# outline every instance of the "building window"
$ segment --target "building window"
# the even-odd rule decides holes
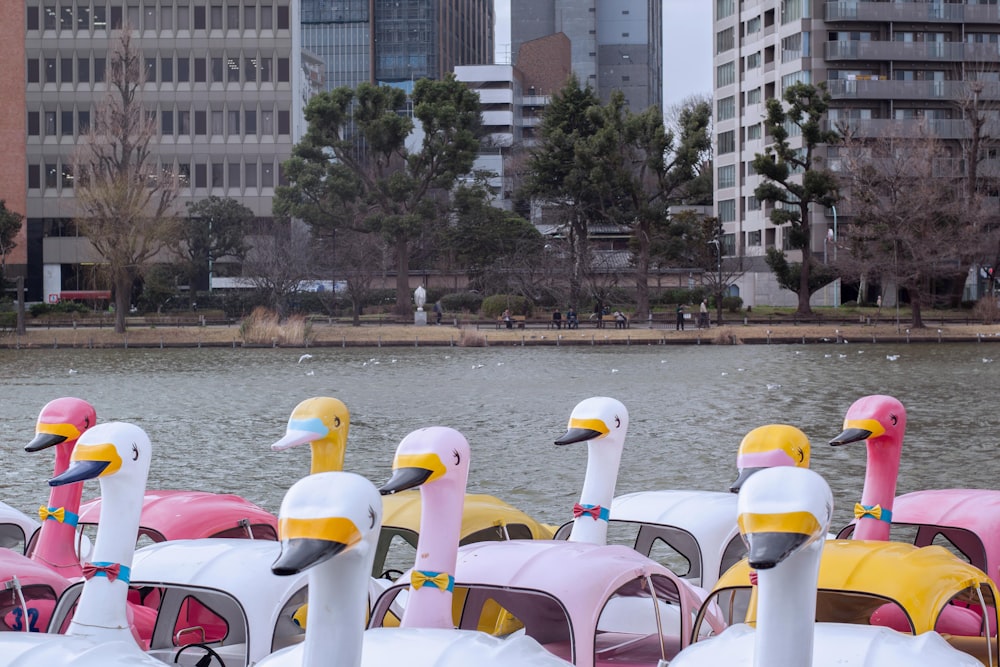
[[[49,189],[54,189],[57,187],[59,171],[56,164],[50,163],[46,163],[45,168],[45,187]]]
[[[261,110],[261,136],[273,136],[274,132],[273,117],[273,110]]]
[[[730,222],[734,222],[736,219],[736,204],[735,199],[730,199],[726,200],[718,201],[718,215],[719,221],[723,223]]]
[[[759,68],[761,65],[761,53],[760,51],[750,54],[746,58],[746,70],[749,70]]]
[[[196,110],[194,113],[194,134],[197,136],[203,136],[207,135],[207,112],[204,110]]]
[[[232,83],[240,83],[240,71],[239,58],[235,58],[229,57],[226,61],[227,82]]]
[[[206,64],[206,58],[194,58],[194,72],[195,82],[203,83],[207,81]]]
[[[189,60],[188,60],[187,56],[180,56],[177,61],[177,82],[181,83],[185,83],[189,82],[190,78]]]
[[[223,60],[220,56],[211,58],[212,76],[212,83],[223,83]]]
[[[762,233],[759,229],[755,231],[751,231],[747,233],[747,246],[760,246],[762,238]]]
[[[72,111],[62,111],[60,115],[61,133],[62,136],[73,136],[74,115]]]
[[[278,135],[290,135],[290,110],[278,110]]]
[[[228,188],[239,190],[241,185],[241,171],[242,173],[241,165],[239,161],[228,162]]]
[[[760,140],[762,137],[762,127],[761,123],[757,123],[747,127],[747,140]]]
[[[782,76],[781,83],[782,90],[796,83],[811,84],[811,71],[800,71],[794,73]]]
[[[197,4],[194,8],[194,30],[205,30],[207,25],[206,18],[206,7]]]
[[[56,26],[56,10],[54,6],[46,6],[43,10],[43,24],[45,30],[55,30]]]
[[[211,111],[211,134],[214,136],[224,136],[224,118],[222,110]]]
[[[64,163],[62,166],[61,175],[61,184],[63,188],[69,189],[73,187],[73,179],[74,181],[72,166],[69,164]]]
[[[173,110],[163,110],[161,113],[161,135],[168,136],[172,136],[174,133],[174,115]]]
[[[756,196],[747,196],[747,211],[754,211],[761,210],[761,205],[759,201]],[[755,245],[759,245],[759,241],[758,243]]]
[[[160,17],[159,26],[160,30],[164,31],[173,30],[173,23],[172,6],[165,4],[160,9]]]
[[[716,33],[716,55],[733,49],[735,45],[735,27],[728,27]]]
[[[28,188],[34,190],[40,189],[41,185],[41,172],[40,165],[36,164],[28,164]]]
[[[240,114],[239,110],[230,110],[228,113],[228,134],[231,136],[236,136],[240,135]]]
[[[747,105],[760,104],[762,97],[762,92],[760,87],[758,87],[747,91],[746,96],[746,101]]]
[[[50,83],[54,84],[57,83],[56,70],[56,62],[55,58],[46,58],[44,61],[44,83],[48,84]]]
[[[277,7],[277,29],[281,30],[285,30],[289,29],[290,20],[289,7],[286,5]]]
[[[60,17],[60,30],[71,31],[74,25],[73,8],[71,4],[63,5]]]
[[[717,153],[720,155],[731,153],[735,151],[735,132],[733,130],[718,133],[718,142]]]
[[[716,187],[720,189],[735,187],[735,165],[724,165],[717,168],[717,180]]]
[[[722,64],[717,67],[716,80],[716,87],[723,87],[735,83],[735,63],[732,61]]]
[[[190,136],[191,132],[191,112],[187,110],[179,110],[177,114],[177,120],[178,134],[182,136]],[[197,131],[198,119],[198,112],[195,112],[195,126]]]
[[[760,31],[761,29],[761,17],[757,16],[748,20],[746,23],[745,33],[748,35],[751,35]]]
[[[781,4],[781,23],[785,24],[792,21],[810,17],[809,5],[812,0],[784,0]]]
[[[44,111],[45,129],[45,136],[53,136],[53,137],[57,135],[57,119],[55,111]]]
[[[270,5],[261,5],[260,10],[260,26],[262,30],[269,30],[273,29],[273,7]]]
[[[278,82],[288,82],[290,79],[290,64],[288,58],[278,58],[277,67]]]
[[[74,62],[72,58],[60,58],[60,75],[61,83],[69,84],[73,84],[73,66]]]
[[[728,96],[717,101],[717,121],[727,120],[735,117],[735,96]]]
[[[253,58],[244,58],[244,76],[246,82],[256,82],[256,60]]]
[[[145,66],[144,70],[145,82],[150,83],[156,83],[156,58],[145,58]]]
[[[243,20],[244,30],[251,31],[256,29],[256,7],[252,5],[248,5],[244,7]]]
[[[27,61],[27,83],[40,83],[40,61],[36,58],[29,58]]]
[[[26,29],[29,31],[38,31],[40,26],[39,17],[39,7],[29,6],[26,9]]]
[[[28,136],[40,136],[41,132],[41,124],[40,113],[36,111],[27,112],[27,124]]]
[[[84,57],[77,59],[77,79],[78,83],[90,83],[90,63],[88,58]]]
[[[257,118],[256,109],[246,109],[244,112],[244,133],[247,135],[257,135]]]
[[[195,163],[195,188],[208,188],[207,169],[206,164],[202,163]]]
[[[733,15],[735,11],[735,0],[716,0],[716,20],[721,19]]]
[[[268,188],[272,188],[274,184],[273,171],[273,163],[263,162],[261,172],[261,187]]]
[[[251,162],[247,162],[244,166],[244,187],[248,189],[257,187],[257,164],[255,160]]]
[[[220,188],[224,187],[224,163],[213,163],[211,165],[211,187],[216,188]]]
[[[173,82],[173,59],[170,57],[161,58],[160,65],[161,73],[160,81],[163,83],[169,83]]]
[[[210,28],[213,30],[222,30],[223,26],[223,10],[221,5],[214,5],[210,7]]]
[[[262,58],[259,60],[260,78],[260,82],[267,83],[272,81],[272,58]]]
[[[93,30],[107,30],[107,17],[106,8],[103,4],[94,6],[93,19]]]
[[[94,57],[94,83],[103,83],[105,80],[106,58]]]
[[[90,130],[90,115],[89,111],[78,111],[77,118],[77,131],[79,135],[86,135]]]
[[[177,6],[177,30],[190,30],[190,8],[185,5]]]
[[[226,26],[227,30],[233,30],[238,31],[240,27],[239,23],[240,15],[240,7],[235,4],[229,4],[226,9]]]

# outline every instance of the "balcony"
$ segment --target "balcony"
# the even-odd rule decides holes
[[[892,100],[925,100],[938,99],[951,100],[972,99],[971,81],[902,81],[881,79],[877,80],[829,80],[827,86],[832,98],[836,100],[857,99]],[[979,94],[980,100],[1000,100],[1000,83],[981,82],[982,88]]]
[[[866,60],[870,61],[885,60],[959,62],[969,59],[982,60],[974,54],[985,50],[974,48],[987,45],[969,45],[959,42],[908,42],[886,41],[851,41],[826,42],[825,47],[826,60]],[[995,46],[990,60],[998,60],[998,55]]]
[[[836,21],[939,22],[994,23],[1000,21],[1000,7],[993,5],[945,4],[941,2],[898,2],[894,3],[880,2],[866,2],[862,0],[841,0],[825,3],[825,21],[830,22]]]
[[[823,125],[828,129],[841,130],[842,125],[848,125],[857,137],[915,137],[922,133],[934,136],[943,140],[969,139],[970,131],[968,122],[960,119],[938,120],[916,119],[903,120],[887,119],[851,119],[831,123],[827,120]],[[984,136],[996,136],[1000,131],[1000,121],[990,121],[985,124],[983,130]]]

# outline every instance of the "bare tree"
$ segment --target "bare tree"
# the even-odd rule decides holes
[[[959,168],[948,156],[945,146],[924,130],[919,136],[891,134],[874,139],[845,137],[844,170],[852,223],[845,228],[837,244],[849,251],[841,254],[838,263],[851,272],[875,272],[885,286],[889,282],[908,291],[913,314],[912,327],[923,327],[922,308],[928,302],[932,281],[954,274],[957,259],[980,243],[972,227],[965,223]]]
[[[244,259],[243,267],[244,279],[251,284],[264,296],[269,306],[283,318],[287,315],[290,300],[303,280],[310,277],[314,246],[308,227],[303,223],[294,219],[290,221],[276,221],[272,219],[259,219],[254,234],[250,240],[250,247]]]
[[[126,24],[111,43],[107,71],[107,94],[97,107],[91,127],[75,157],[76,193],[79,210],[77,224],[106,264],[114,292],[116,332],[123,333],[134,284],[156,255],[168,246],[177,233],[178,222],[171,208],[177,196],[177,184],[172,174],[161,170],[152,152],[156,133],[153,118],[147,115],[140,98],[144,80],[142,55],[137,45],[132,42],[132,29]]]

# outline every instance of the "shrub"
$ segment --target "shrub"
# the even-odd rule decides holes
[[[66,300],[54,304],[40,303],[32,304],[29,308],[29,312],[32,317],[37,317],[52,314],[66,314],[81,313],[83,314],[91,312],[91,308],[82,303],[70,300]]]
[[[991,324],[1000,321],[1000,300],[994,295],[986,295],[977,302],[973,310],[973,315],[984,324]]]
[[[244,342],[250,344],[282,344],[297,345],[308,344],[314,337],[311,326],[303,315],[296,315],[289,317],[282,321],[276,313],[265,308],[258,307],[240,324],[240,334]]]
[[[479,312],[483,302],[483,296],[472,292],[457,292],[443,295],[440,299],[445,312],[460,312],[465,311],[473,313]]]
[[[0,330],[12,330],[16,328],[17,322],[17,317],[15,312],[0,312]]]
[[[533,303],[523,296],[498,294],[483,299],[481,307],[483,315],[488,318],[497,318],[502,314],[505,309],[509,309],[513,315],[533,316]]]
[[[722,300],[722,305],[728,312],[735,313],[740,311],[743,302],[741,297],[737,296],[725,296]]]

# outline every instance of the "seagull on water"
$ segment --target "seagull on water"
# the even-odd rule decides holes
[[[301,363],[305,360],[307,360],[313,358],[313,355],[306,353],[300,356],[297,363]]]

